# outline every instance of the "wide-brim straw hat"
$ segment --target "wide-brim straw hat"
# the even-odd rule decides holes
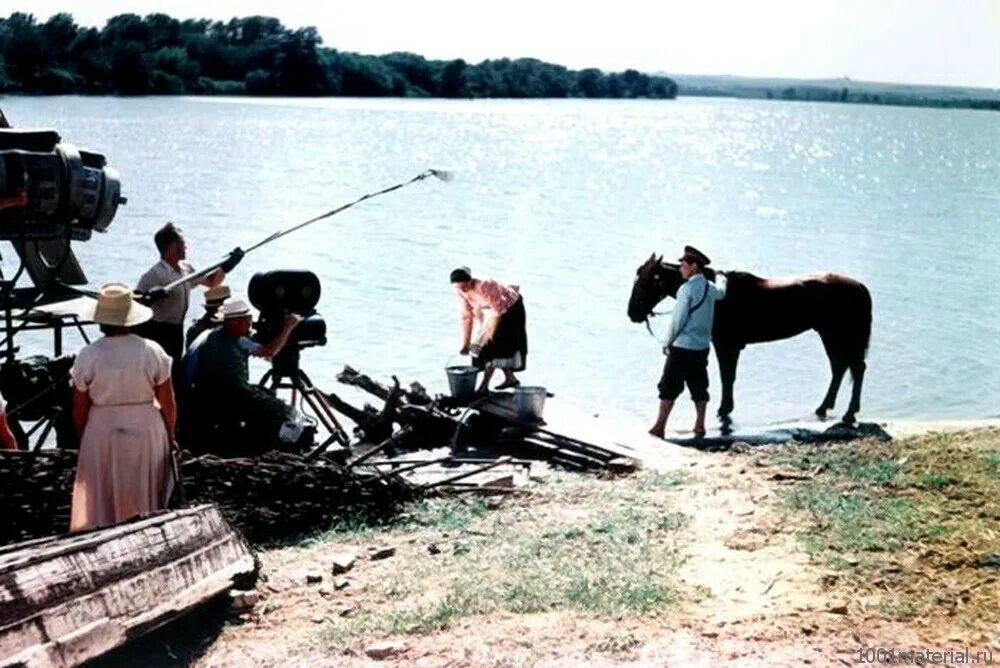
[[[217,322],[248,317],[252,317],[253,313],[250,305],[244,299],[237,297],[231,297],[224,302],[218,311],[214,314],[213,319]]]
[[[128,285],[121,283],[109,283],[101,286],[95,302],[83,304],[77,314],[82,319],[109,326],[130,327],[138,325],[151,319],[153,313],[151,309],[136,302],[133,298],[132,289]]]

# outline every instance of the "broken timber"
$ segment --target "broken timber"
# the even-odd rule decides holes
[[[337,376],[341,383],[357,387],[386,402],[390,410],[380,413],[383,425],[388,411],[403,429],[379,444],[371,454],[391,445],[412,449],[425,449],[449,444],[454,452],[462,451],[457,445],[459,440],[491,445],[510,455],[543,459],[573,470],[610,470],[624,473],[638,468],[641,458],[635,450],[607,439],[596,439],[589,434],[574,434],[568,420],[558,424],[520,422],[517,418],[513,393],[493,393],[465,405],[449,397],[430,398],[422,386],[414,382],[409,391],[401,391],[396,377],[392,389],[348,366]],[[368,452],[355,459],[354,464],[362,464],[370,458]],[[475,419],[468,420],[470,412]]]
[[[257,571],[256,559],[240,535],[229,526],[215,506],[205,505],[188,509],[161,513],[120,525],[87,532],[25,542],[0,549],[0,666],[75,666],[177,618],[233,586],[251,586]]]

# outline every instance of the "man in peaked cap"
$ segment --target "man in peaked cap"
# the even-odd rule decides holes
[[[708,281],[702,271],[711,261],[706,255],[692,246],[685,246],[683,254],[679,259],[681,276],[686,280],[677,291],[669,333],[662,350],[667,357],[661,379],[658,385],[660,402],[658,416],[649,434],[663,439],[666,424],[675,401],[686,383],[696,407],[696,421],[693,429],[695,436],[699,438],[705,435],[705,413],[709,398],[707,365],[714,314],[715,302],[724,298],[726,290],[726,279],[721,273],[716,273],[717,285]]]
[[[681,262],[687,262],[697,264],[699,273],[705,266],[710,264],[710,260],[704,253],[690,245],[685,245],[682,257],[678,259]]]

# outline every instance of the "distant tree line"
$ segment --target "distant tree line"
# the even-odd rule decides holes
[[[207,94],[309,96],[357,96],[555,98],[675,98],[678,85],[668,77],[647,75],[631,69],[621,73],[606,73],[594,68],[577,71],[534,59],[495,59],[472,65],[460,59],[448,61],[429,60],[412,53],[392,53],[381,57],[326,49],[316,28],[287,29],[277,18],[253,16],[223,22],[204,19],[179,20],[163,14],[113,16],[102,29],[79,27],[69,13],[56,14],[41,24],[31,14],[15,13],[0,21],[0,91],[45,94]]]
[[[792,87],[785,87],[776,95],[776,91],[770,90],[766,92],[767,99],[779,98],[785,100],[841,102],[868,104],[882,104],[898,106],[924,106],[1000,110],[1000,100],[988,99],[937,97],[915,93],[904,93],[887,90],[880,92],[868,90],[853,90],[847,87],[836,89],[817,86],[801,85]]]
[[[995,91],[985,89],[981,90],[919,85],[860,83],[852,85],[842,85],[804,80],[794,85],[767,84],[765,80],[749,78],[718,77],[715,81],[706,81],[707,77],[698,77],[699,81],[689,80],[678,74],[679,95],[684,96],[758,98],[793,101],[832,102],[906,106],[1000,110],[1000,98]]]

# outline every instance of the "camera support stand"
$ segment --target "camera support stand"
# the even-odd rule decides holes
[[[291,390],[291,403],[293,407],[297,404],[299,395],[311,407],[314,416],[318,419],[329,434],[328,438],[316,447],[313,452],[322,452],[335,441],[346,447],[350,444],[349,437],[337,419],[324,394],[314,386],[309,377],[301,369],[299,365],[300,348],[294,345],[289,345],[272,359],[272,368],[264,374],[259,385],[276,393],[280,390]]]

